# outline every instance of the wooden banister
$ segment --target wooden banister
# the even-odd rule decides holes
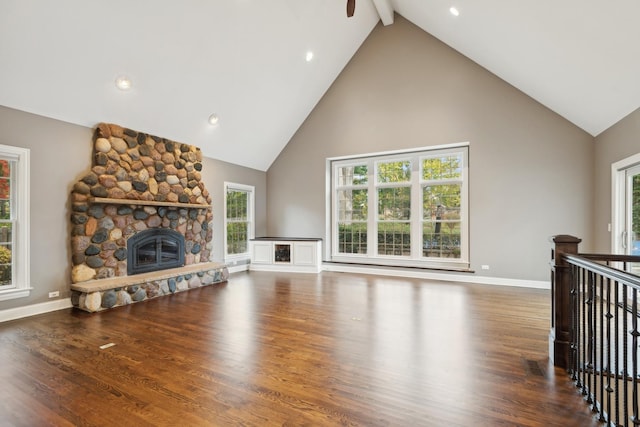
[[[571,266],[563,259],[562,254],[578,254],[578,244],[583,240],[569,235],[558,235],[551,238],[553,245],[551,257],[551,327],[549,337],[549,356],[554,365],[564,368],[568,368],[570,359],[572,326],[571,321]]]

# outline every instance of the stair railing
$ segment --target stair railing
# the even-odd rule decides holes
[[[551,269],[552,314],[550,338],[550,357],[555,365],[566,369],[601,422],[614,426],[625,426],[640,425],[639,401],[640,397],[640,367],[638,357],[640,342],[640,313],[638,309],[640,286],[640,277],[635,269],[640,265],[640,256],[588,254],[578,254],[579,239],[572,236],[554,236]]]

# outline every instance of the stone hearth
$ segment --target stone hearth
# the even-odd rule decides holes
[[[113,125],[102,123],[96,128],[94,139],[93,163],[90,171],[75,184],[71,193],[72,302],[74,306],[89,311],[96,311],[226,280],[228,273],[224,265],[210,262],[212,239],[212,217],[211,198],[201,179],[202,157],[199,148]],[[184,267],[127,276],[127,240],[143,230],[158,228],[173,230],[184,236]]]

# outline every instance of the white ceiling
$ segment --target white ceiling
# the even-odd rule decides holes
[[[201,147],[206,156],[266,171],[382,16],[388,24],[393,10],[594,136],[640,106],[640,3],[636,0],[356,0],[355,17],[346,19],[345,0],[60,0],[0,0],[0,104],[92,128],[99,122],[110,122]],[[127,74],[134,86],[126,93],[115,88],[115,78]],[[214,112],[221,118],[214,128],[206,120]],[[448,12],[450,6],[457,6],[461,16],[455,17]],[[308,50],[315,54],[310,63],[304,59]]]

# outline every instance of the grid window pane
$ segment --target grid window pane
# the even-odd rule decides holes
[[[403,161],[381,162],[377,163],[377,183],[409,182],[411,178],[411,162],[408,160],[401,160]]]
[[[6,160],[0,160],[0,219],[7,220],[11,219],[11,170],[13,162]]]
[[[227,220],[246,220],[248,215],[248,203],[249,193],[245,191],[229,190],[227,192]]]
[[[338,168],[338,186],[363,185],[367,184],[368,180],[368,169],[367,165],[358,165],[356,166],[347,166]]]
[[[461,226],[460,218],[461,190],[461,184],[430,185],[423,187],[423,257],[459,258],[461,253],[460,246],[461,238],[460,234]]]
[[[368,212],[368,193],[366,189],[359,189],[355,190],[349,189],[338,191],[338,219],[340,222],[349,221],[354,221],[367,220]]]
[[[410,256],[411,252],[410,225],[408,222],[380,222],[378,225],[378,232],[377,236],[378,242],[378,255]]]
[[[240,254],[248,252],[248,223],[244,222],[229,222],[227,225],[227,254]]]
[[[429,221],[460,220],[461,196],[461,184],[447,184],[445,185],[433,185],[423,187],[423,219]]]
[[[227,213],[227,224],[226,228],[227,234],[227,255],[248,253],[248,247],[249,211],[249,192],[231,189],[227,191],[226,209]]]
[[[459,221],[455,222],[451,221],[445,223],[438,227],[438,223],[432,222],[425,222],[423,225],[423,257],[454,258],[460,258],[461,254],[461,237],[460,233],[461,225]]]
[[[0,223],[0,286],[8,285],[12,284],[12,223]]]
[[[367,226],[366,222],[358,222],[354,223],[338,223],[338,253],[359,254],[367,254]]]
[[[433,180],[454,179],[462,177],[462,154],[455,154],[453,155],[447,155],[436,157],[431,157],[422,159],[422,178],[425,180]]]
[[[12,268],[13,264],[12,249],[12,232],[13,228],[12,213],[13,196],[11,186],[12,169],[14,166],[14,162],[9,160],[0,160],[0,286],[5,286],[12,285]]]
[[[378,189],[378,220],[382,221],[391,220],[409,220],[411,211],[411,187],[393,187],[391,188],[382,188]]]

